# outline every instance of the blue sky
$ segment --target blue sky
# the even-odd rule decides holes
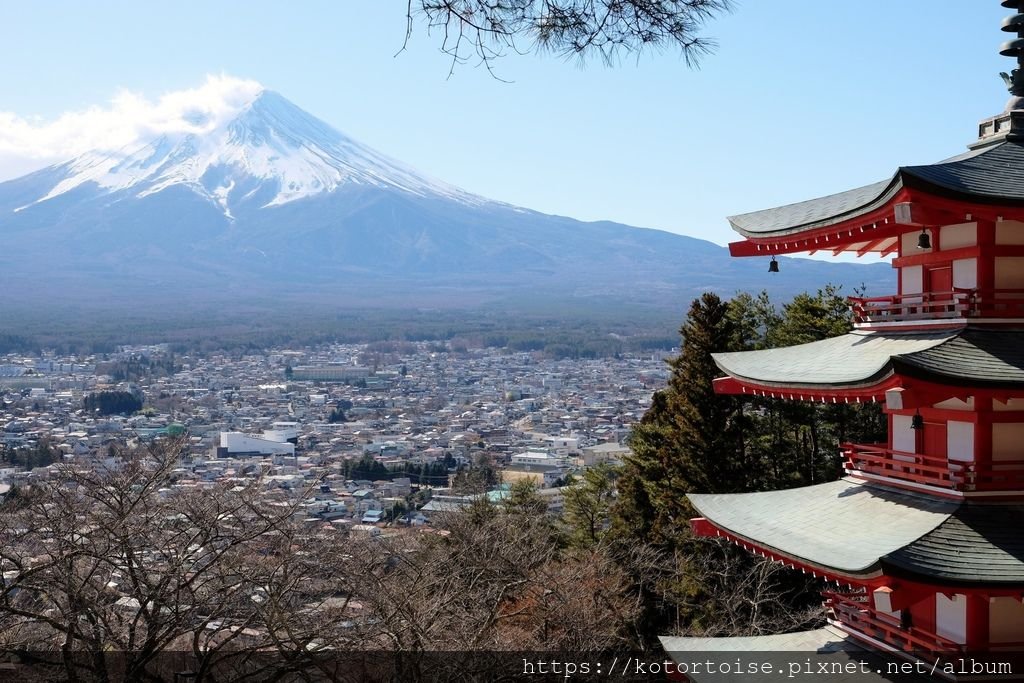
[[[927,163],[958,153],[974,138],[976,121],[1000,111],[1008,96],[997,74],[1013,65],[998,53],[1000,19],[1010,12],[993,0],[738,0],[735,11],[708,24],[704,33],[720,45],[698,70],[689,69],[676,53],[648,54],[608,69],[596,60],[583,66],[554,56],[510,55],[495,63],[502,82],[468,63],[448,78],[449,58],[439,52],[440,39],[418,24],[407,50],[400,53],[405,32],[404,1],[389,0],[217,3],[195,2],[7,3],[0,5],[0,54],[7,65],[0,72],[0,179],[12,177],[33,163],[3,152],[3,127],[15,119],[43,127],[65,113],[105,107],[124,90],[148,99],[202,84],[209,73],[256,80],[348,134],[431,175],[479,194],[543,211],[589,220],[607,219],[701,237],[722,244],[734,239],[724,216],[833,193],[887,177],[901,164]]]

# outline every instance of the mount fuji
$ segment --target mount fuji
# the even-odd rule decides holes
[[[712,243],[665,232],[606,222],[587,223],[537,212],[481,197],[427,176],[348,137],[273,92],[264,90],[225,121],[200,113],[189,114],[181,131],[157,135],[116,151],[95,150],[0,185],[0,272],[5,276],[0,301],[88,301],[131,306],[156,302],[229,304],[251,300],[319,302],[332,305],[459,306],[505,301],[618,302],[680,308],[688,298],[710,289],[728,296],[742,289],[769,289],[788,295],[830,282],[885,292],[893,287],[888,265],[828,264],[791,259],[772,280],[750,261],[729,259],[727,250]]]

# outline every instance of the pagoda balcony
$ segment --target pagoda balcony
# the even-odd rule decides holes
[[[845,460],[844,467],[847,474],[851,476],[866,475],[903,482],[915,486],[929,486],[961,493],[1016,492],[1024,493],[1024,460],[1009,460],[983,464],[951,460],[946,458],[894,450],[883,444],[856,444],[848,443],[841,446]]]
[[[875,610],[867,601],[865,595],[848,595],[832,592],[823,592],[824,605],[832,623],[853,636],[859,636],[884,643],[896,650],[911,653],[938,652],[953,653],[963,651],[966,647],[934,632],[912,626],[901,626],[897,617]]]
[[[1024,289],[955,289],[947,292],[930,292],[910,294],[898,294],[874,298],[854,297],[848,298],[853,313],[855,326],[863,326],[894,322],[972,319],[1003,319],[1024,318]]]

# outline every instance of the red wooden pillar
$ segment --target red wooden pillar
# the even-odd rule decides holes
[[[966,645],[968,651],[976,651],[987,650],[989,646],[989,599],[988,595],[971,593],[967,595],[966,616]]]

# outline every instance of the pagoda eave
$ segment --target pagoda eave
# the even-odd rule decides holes
[[[837,481],[800,488],[762,492],[721,494],[688,494],[688,499],[701,518],[693,527],[696,534],[710,536],[720,536],[769,558],[836,581],[862,585],[869,584],[883,575],[880,559],[921,538],[947,520],[958,508],[959,502],[924,498],[918,494],[895,491],[846,478]]]
[[[925,189],[925,183],[915,182],[913,187],[902,185],[881,205],[844,216],[838,216],[773,232],[761,233],[736,228],[746,239],[729,244],[730,255],[740,257],[827,251],[837,255],[844,252],[854,253],[859,257],[871,253],[886,256],[898,252],[900,235],[912,229],[974,221],[1024,220],[1024,206],[990,200],[979,204],[979,199],[969,196],[958,197],[951,193],[939,194],[937,189]]]
[[[1024,396],[1024,387],[982,386],[959,381],[946,383],[926,380],[926,373],[905,374],[895,373],[874,384],[857,386],[820,386],[765,384],[728,376],[715,379],[713,384],[716,394],[828,403],[855,403],[884,402],[888,391],[897,390],[902,394],[901,403],[902,409],[906,410],[950,399],[965,401],[971,398],[1004,402]],[[946,411],[943,415],[954,418],[962,415],[962,411]]]
[[[984,397],[1002,400],[1024,396],[1024,330],[963,326],[957,328],[882,332],[855,331],[845,335],[788,347],[712,354],[715,361],[725,376],[714,381],[715,392],[720,394],[840,403],[881,401],[893,389],[904,389],[903,406],[924,406],[951,398]]]
[[[737,377],[728,376],[714,380],[713,386],[716,393],[726,395],[742,395],[805,401],[819,401],[825,403],[859,403],[884,401],[886,390],[901,387],[901,378],[895,375],[890,375],[880,381],[859,386],[789,385],[760,383]]]
[[[798,570],[815,578],[822,578],[826,580],[850,586],[876,586],[885,585],[886,580],[878,563],[862,572],[845,572],[820,564],[815,563],[740,535],[718,525],[706,518],[698,517],[690,520],[691,528],[695,535],[708,538],[722,538],[755,555],[781,564],[792,569]]]

